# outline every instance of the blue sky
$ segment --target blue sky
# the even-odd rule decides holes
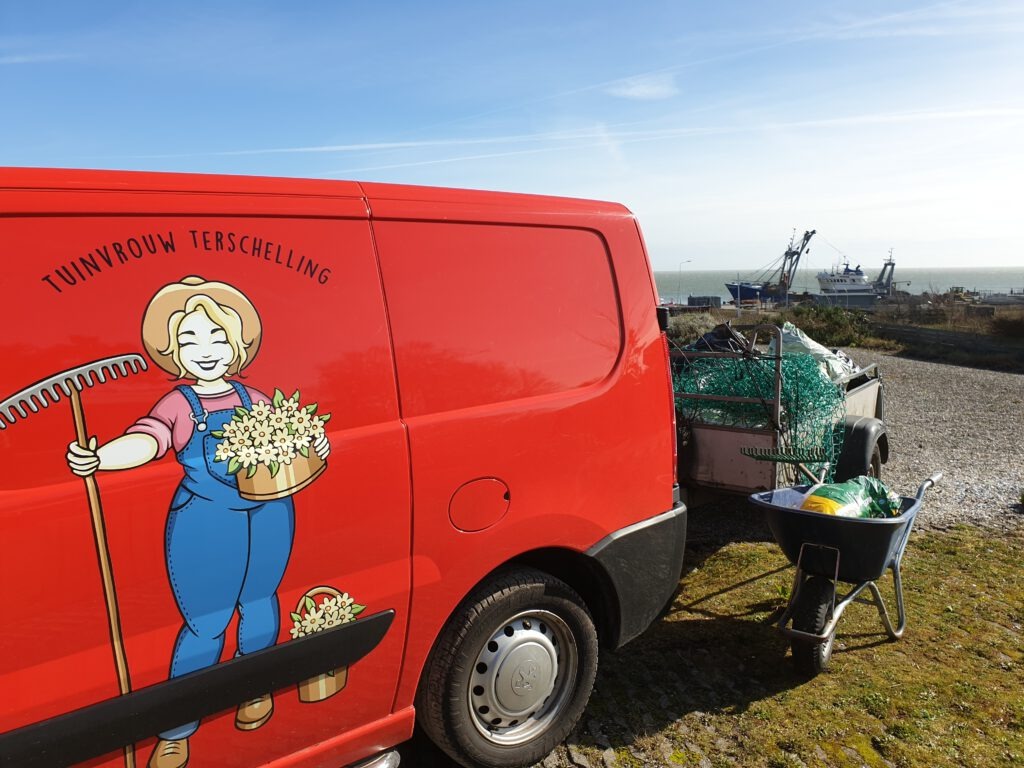
[[[320,177],[493,189],[607,199],[625,203],[640,219],[655,269],[675,270],[686,259],[690,269],[754,269],[776,258],[793,230],[816,228],[822,239],[810,266],[828,266],[842,253],[874,270],[891,247],[900,266],[1020,266],[1024,261],[1024,7],[1020,0],[752,2],[357,2],[264,3],[260,2],[0,2],[0,165],[139,169]]]

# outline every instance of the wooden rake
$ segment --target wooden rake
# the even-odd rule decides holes
[[[59,402],[62,395],[70,399],[77,443],[82,447],[88,447],[88,433],[80,394],[85,388],[147,370],[147,364],[139,354],[127,354],[94,361],[52,376],[25,389],[0,403],[0,432],[16,422],[18,417],[25,419],[54,403]],[[120,620],[119,611],[98,485],[94,474],[84,478],[91,515],[94,538],[100,567],[110,633],[120,692],[124,695],[131,690]],[[130,744],[124,747],[126,768],[135,768],[134,746]]]

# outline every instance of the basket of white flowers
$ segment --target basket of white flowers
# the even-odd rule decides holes
[[[290,614],[293,622],[291,633],[293,639],[303,637],[354,621],[365,610],[365,606],[357,604],[347,592],[342,592],[329,586],[317,586],[307,591],[299,601],[295,611]],[[301,682],[298,686],[299,700],[305,702],[318,702],[333,696],[346,686],[348,678],[348,667],[341,667]]]
[[[324,426],[330,418],[329,414],[317,415],[318,404],[300,405],[298,390],[289,398],[276,389],[271,404],[260,400],[249,409],[238,407],[229,422],[220,430],[211,432],[212,436],[222,440],[215,448],[214,462],[227,462],[227,472],[237,478],[239,493],[243,498],[260,501],[282,498],[293,494],[312,483],[326,468],[326,462],[312,449],[316,440],[324,435]]]

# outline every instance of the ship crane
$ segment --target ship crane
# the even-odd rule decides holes
[[[810,240],[816,234],[816,230],[805,231],[799,243],[796,243],[795,229],[784,255],[768,267],[754,280],[727,282],[725,286],[738,304],[751,300],[776,302],[788,300],[788,295],[793,285],[796,270],[802,255],[807,251]]]

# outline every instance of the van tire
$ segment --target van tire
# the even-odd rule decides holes
[[[476,589],[463,602],[445,626],[428,661],[416,699],[417,714],[425,734],[459,764],[489,768],[519,768],[535,764],[562,742],[579,720],[590,697],[598,665],[598,639],[592,617],[581,597],[564,582],[532,568],[518,568],[501,572]]]

